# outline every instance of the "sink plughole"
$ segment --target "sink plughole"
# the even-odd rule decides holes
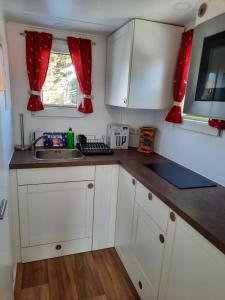
[[[34,159],[39,160],[76,160],[83,159],[84,157],[84,156],[80,150],[76,149],[39,149],[34,151]]]

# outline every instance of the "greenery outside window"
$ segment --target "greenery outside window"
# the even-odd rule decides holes
[[[48,70],[45,82],[43,88],[43,102],[46,107],[73,108],[77,107],[77,105],[80,95],[79,86],[71,59],[70,55],[69,53],[65,53],[51,52],[50,57]]]

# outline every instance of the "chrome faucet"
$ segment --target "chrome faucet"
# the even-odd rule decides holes
[[[42,136],[39,137],[33,140],[30,146],[30,149],[34,151],[36,149],[36,145],[38,141],[44,138],[43,134]]]

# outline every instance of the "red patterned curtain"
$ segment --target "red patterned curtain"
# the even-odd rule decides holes
[[[208,122],[209,126],[219,129],[217,130],[225,130],[225,121],[223,120],[211,119],[210,118]]]
[[[41,33],[38,32],[26,31],[26,55],[27,71],[29,80],[30,88],[30,97],[27,106],[27,111],[39,111],[44,109],[41,97],[41,90],[45,81],[46,76],[48,68],[49,61],[51,48],[52,44],[52,35],[48,33],[41,32]]]
[[[77,77],[81,91],[83,94],[84,100],[79,104],[78,111],[84,113],[92,113],[93,111],[91,91],[92,89],[91,75],[92,71],[92,44],[91,40],[71,37],[68,37],[67,40],[72,62],[74,66]]]
[[[182,123],[182,102],[184,98],[186,90],[187,84],[188,75],[190,64],[191,54],[193,35],[193,30],[185,31],[182,35],[182,39],[181,46],[179,51],[177,63],[175,73],[173,85],[173,94],[174,102],[173,106],[170,110],[165,119],[167,122],[176,123]]]

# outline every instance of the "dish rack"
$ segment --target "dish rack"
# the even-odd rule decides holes
[[[81,142],[80,140],[80,150],[86,155],[102,155],[113,154],[114,151],[107,145],[105,143],[105,138],[104,136],[101,138],[86,138],[86,140],[85,142]]]

